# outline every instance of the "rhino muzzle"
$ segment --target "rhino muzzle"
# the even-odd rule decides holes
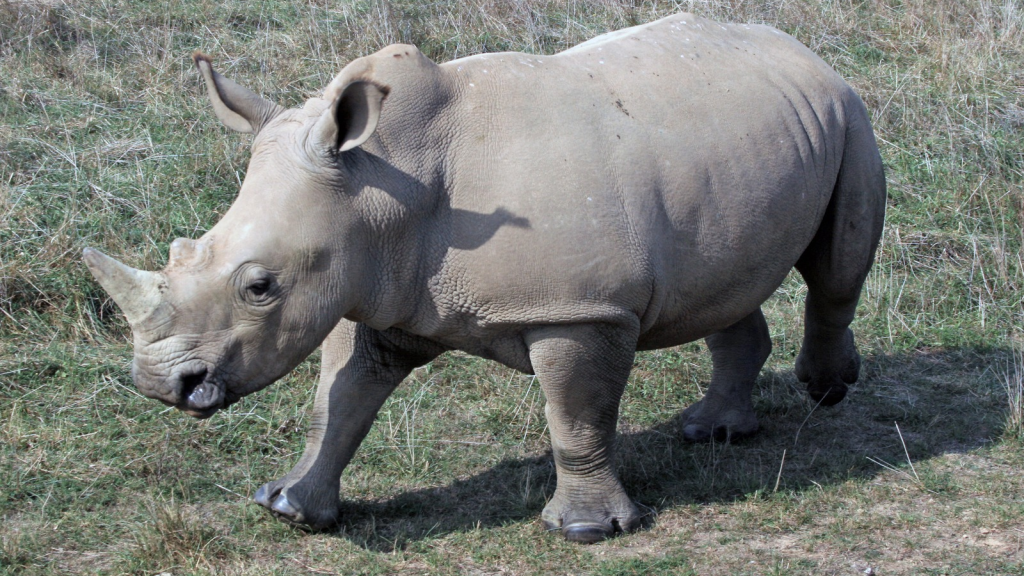
[[[204,419],[212,416],[215,412],[232,404],[240,398],[239,394],[231,392],[225,382],[218,377],[215,368],[204,361],[196,359],[181,362],[165,373],[154,373],[147,369],[145,363],[141,364],[138,354],[132,367],[132,377],[137,388],[144,396],[158,400],[164,404],[178,409],[194,417]]]
[[[176,407],[193,416],[201,418],[207,418],[225,405],[226,397],[224,387],[214,379],[212,373],[202,362],[190,362],[176,370],[172,378],[172,385],[178,392],[178,400]]]
[[[178,363],[169,369],[158,368],[152,357],[141,354],[137,342],[135,362],[132,367],[132,377],[138,389],[143,395],[179,409],[197,418],[206,418],[237,400],[239,396],[230,392],[225,382],[218,377],[214,365],[195,358]],[[123,311],[134,332],[144,328],[164,302],[166,279],[162,273],[134,269],[94,249],[86,248],[83,252],[84,261],[96,279]],[[178,257],[189,246],[178,240],[172,250]],[[167,358],[166,351],[160,357]]]

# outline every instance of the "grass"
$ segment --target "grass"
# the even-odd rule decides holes
[[[1006,424],[1004,432],[1009,437],[1018,440],[1024,440],[1024,357],[1019,353],[1010,359],[1004,374],[1004,385],[1008,402]]]
[[[288,2],[0,0],[0,573],[347,574],[853,574],[1024,574],[1024,416],[1021,405],[1024,335],[1024,8],[1017,0],[706,1],[555,1],[531,0]],[[142,398],[130,384],[128,327],[78,259],[87,244],[152,270],[164,264],[171,239],[202,234],[231,203],[245,168],[248,141],[223,129],[214,119],[188,55],[197,48],[212,54],[222,72],[289,107],[320,90],[347,61],[395,41],[412,42],[437,61],[494,49],[552,53],[607,30],[643,22],[680,9],[724,20],[771,23],[807,43],[853,84],[870,108],[891,185],[887,227],[854,327],[865,359],[862,379],[836,409],[814,409],[791,372],[802,332],[803,284],[791,276],[765,307],[776,347],[754,393],[763,432],[741,445],[690,446],[679,441],[679,412],[698,397],[710,378],[710,360],[700,342],[639,355],[622,409],[619,470],[630,493],[650,511],[644,531],[586,548],[543,535],[537,516],[555,486],[539,389],[534,379],[465,355],[449,354],[416,372],[389,402],[342,481],[346,520],[334,533],[307,534],[274,521],[248,500],[259,485],[288,471],[300,452],[317,369],[315,357],[277,384],[207,421],[196,421]]]

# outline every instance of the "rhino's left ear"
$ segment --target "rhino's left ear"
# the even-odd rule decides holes
[[[365,143],[376,129],[383,101],[388,93],[388,89],[367,81],[355,81],[345,85],[331,107],[331,118],[325,124],[322,134],[340,152],[348,151]]]
[[[193,55],[193,60],[204,78],[208,94],[216,115],[229,128],[239,132],[255,134],[272,119],[283,111],[282,107],[271,101],[265,99],[216,72],[213,68],[209,57],[197,51]]]

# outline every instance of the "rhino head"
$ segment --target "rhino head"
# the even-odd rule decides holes
[[[358,307],[357,297],[367,280],[365,234],[361,234],[358,219],[337,197],[346,195],[344,172],[338,169],[338,154],[362,145],[374,132],[387,88],[360,79],[360,70],[347,67],[319,98],[310,99],[302,109],[286,110],[214,72],[208,58],[197,52],[193,57],[203,77],[217,117],[231,129],[255,134],[251,159],[237,199],[220,221],[198,240],[178,239],[170,245],[169,264],[160,272],[138,271],[88,247],[82,255],[91,273],[123,311],[132,328],[134,342],[133,379],[142,393],[202,419],[248,394],[265,387],[291,370],[317,347],[340,319]]]

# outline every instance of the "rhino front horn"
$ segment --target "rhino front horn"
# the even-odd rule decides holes
[[[123,311],[129,323],[133,325],[149,316],[161,302],[161,287],[163,279],[161,274],[134,269],[92,248],[84,248],[83,258],[91,273]]]

